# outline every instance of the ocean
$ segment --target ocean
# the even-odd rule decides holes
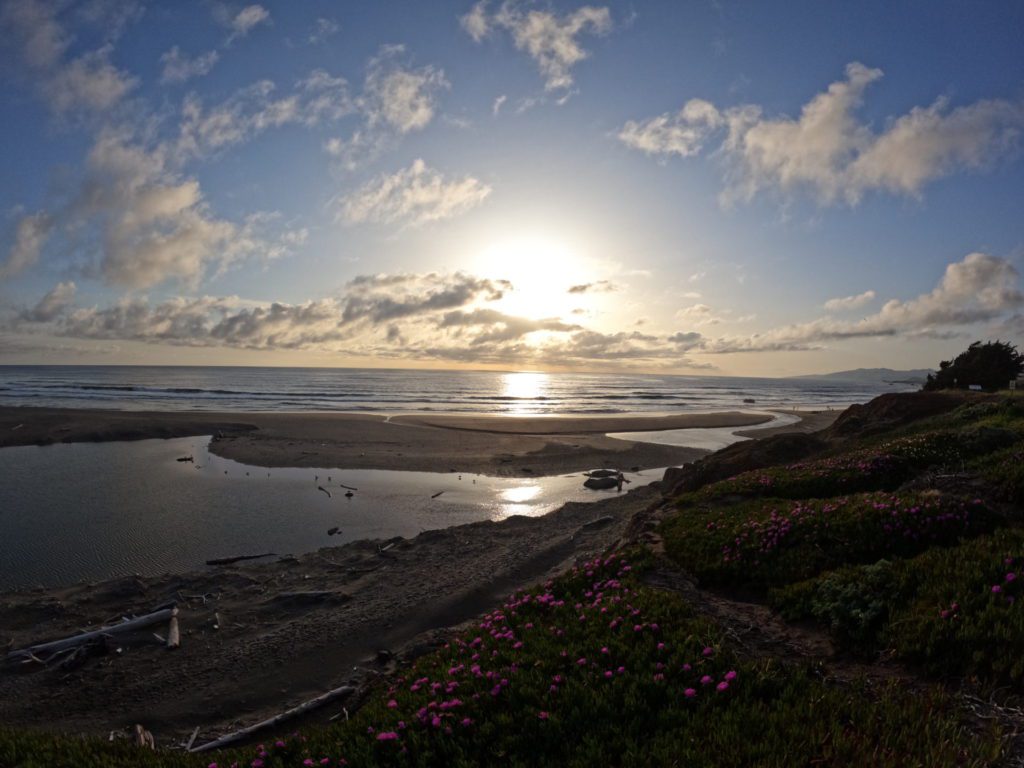
[[[602,374],[322,368],[129,366],[0,366],[0,406],[35,406],[145,410],[258,411],[328,411],[384,413],[417,412],[475,413],[505,415],[599,415],[709,411],[756,405],[758,409],[790,407],[843,407],[887,392],[908,390],[908,386],[799,379],[661,375],[653,374]]]

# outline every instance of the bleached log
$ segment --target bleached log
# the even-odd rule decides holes
[[[190,751],[192,748],[200,731],[200,726],[196,726],[191,735],[185,747],[185,751]]]
[[[40,654],[49,654],[84,644],[106,635],[111,635],[134,631],[167,620],[177,613],[177,608],[171,608],[158,611],[128,620],[122,623],[103,627],[99,629],[82,633],[74,636],[11,651],[5,656],[9,660],[15,660],[25,657],[31,658]]]
[[[298,705],[278,715],[228,734],[217,739],[189,750],[193,753],[199,753],[221,748],[241,740],[257,732],[277,725],[287,720],[309,712],[331,701],[354,692],[356,688],[349,685],[344,685]]]
[[[155,742],[151,733],[140,724],[136,724],[134,727],[135,742],[138,747],[144,748],[148,748],[151,750],[155,750]]]
[[[168,627],[166,648],[169,650],[173,650],[180,647],[180,630],[177,615],[172,615],[169,622]]]

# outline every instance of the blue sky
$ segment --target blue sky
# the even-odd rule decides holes
[[[976,338],[1019,339],[1024,328],[1024,296],[1019,275],[1024,249],[1022,134],[1024,130],[1024,7],[1016,3],[683,3],[461,2],[145,3],[140,0],[0,1],[2,140],[0,175],[0,363],[187,363],[663,371],[782,375],[867,366],[930,367]]]

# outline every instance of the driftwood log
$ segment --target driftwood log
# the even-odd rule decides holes
[[[320,695],[273,717],[233,732],[189,750],[193,753],[199,753],[221,748],[241,740],[257,732],[277,725],[289,719],[302,715],[338,698],[349,695],[355,691],[355,687],[348,685],[344,685]]]
[[[176,613],[177,609],[174,609],[174,613],[171,617],[168,626],[166,646],[167,650],[174,650],[180,648],[180,633],[179,622]]]
[[[245,555],[207,560],[206,565],[229,565],[237,562],[251,560],[267,558],[276,556],[276,553],[269,552],[265,553],[252,555]]]
[[[158,623],[167,621],[177,614],[177,608],[168,608],[128,620],[118,624],[103,627],[99,629],[79,634],[74,636],[11,651],[5,656],[9,660],[17,660],[21,658],[31,658],[40,654],[50,654],[82,645],[103,637],[137,630]]]

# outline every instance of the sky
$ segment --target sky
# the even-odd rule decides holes
[[[517,0],[470,2],[146,2],[139,0],[0,0],[0,364],[163,364],[471,368],[783,376],[867,367],[932,368],[979,338],[1024,342],[1024,45],[1024,5],[1014,2],[617,2],[605,5]]]

